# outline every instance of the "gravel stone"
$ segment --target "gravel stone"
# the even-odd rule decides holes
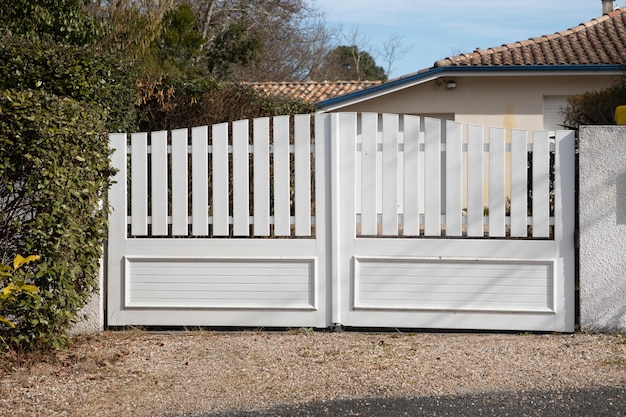
[[[93,336],[77,336],[71,348],[48,357],[29,358],[20,366],[10,354],[0,355],[0,416],[163,416],[219,416],[412,415],[450,416],[455,415],[594,415],[625,416],[626,402],[626,335],[582,334],[503,334],[323,332],[299,329],[281,332],[249,331],[226,332],[208,331],[158,333],[135,331],[104,332]]]

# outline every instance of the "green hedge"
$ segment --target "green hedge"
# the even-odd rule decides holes
[[[91,47],[55,44],[51,42],[28,39],[0,32],[0,90],[10,89],[21,90],[42,90],[60,97],[69,97],[89,104],[107,112],[104,131],[132,131],[135,126],[135,104],[136,75],[130,63],[125,62],[114,56],[95,50]]]
[[[17,254],[41,256],[27,280],[40,288],[41,301],[24,297],[19,303],[3,303],[0,315],[8,318],[16,324],[15,330],[4,326],[0,332],[7,346],[18,349],[35,349],[58,348],[67,340],[65,334],[92,293],[97,290],[99,263],[107,230],[106,192],[109,188],[112,171],[110,167],[105,112],[70,98],[63,98],[38,90],[0,90],[0,254],[5,264]]]

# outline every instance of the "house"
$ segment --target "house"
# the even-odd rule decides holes
[[[570,96],[608,87],[623,73],[626,62],[626,8],[613,9],[613,0],[603,2],[603,15],[570,29],[539,37],[451,57],[438,61],[431,67],[370,88],[319,102],[318,110],[331,112],[342,111],[403,113],[424,115],[466,123],[509,128],[556,130],[563,125],[562,109]]]

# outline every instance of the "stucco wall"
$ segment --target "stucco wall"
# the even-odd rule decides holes
[[[79,314],[83,319],[76,323],[70,331],[70,334],[87,334],[96,333],[104,330],[104,297],[103,293],[104,283],[104,277],[103,260],[100,261],[99,286],[100,289],[97,294],[92,295],[90,302],[85,306]]]
[[[543,130],[544,96],[571,96],[608,87],[615,80],[613,75],[598,75],[576,76],[561,75],[503,76],[461,76],[440,78],[351,105],[332,111],[380,112],[435,115],[440,114],[454,114],[454,120],[462,123],[476,124],[489,127],[519,128],[529,130]],[[456,88],[450,90],[446,86],[446,82],[453,79],[456,83]]]
[[[580,322],[582,330],[591,331],[626,331],[626,126],[604,126],[602,127],[582,127],[580,133],[580,184],[579,188],[580,250]]]

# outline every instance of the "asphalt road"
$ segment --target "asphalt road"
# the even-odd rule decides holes
[[[626,417],[626,387],[600,387],[596,389],[557,391],[549,391],[479,394],[472,394],[456,396],[428,397],[412,399],[401,398],[355,399],[315,403],[297,406],[283,407],[257,412],[246,411],[205,415],[197,417],[291,417],[342,416],[365,416],[380,417],[413,416],[499,416],[519,417],[526,416],[553,416]]]

